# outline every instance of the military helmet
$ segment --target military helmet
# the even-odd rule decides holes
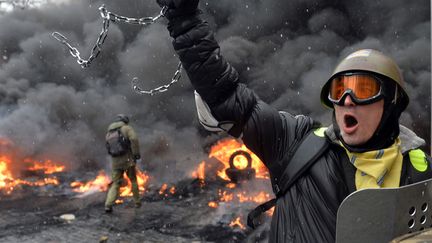
[[[381,75],[394,82],[398,85],[398,101],[403,111],[406,108],[409,102],[409,98],[404,88],[404,81],[400,70],[397,64],[392,59],[380,52],[372,49],[363,49],[352,53],[343,59],[337,66],[333,72],[329,80],[326,82],[321,91],[321,101],[324,106],[331,108],[333,108],[333,104],[329,101],[328,97],[331,80],[335,77],[346,72],[361,71],[369,72],[375,74]]]
[[[127,124],[129,123],[129,117],[127,115],[123,114],[118,114],[115,119],[115,121],[121,121]]]

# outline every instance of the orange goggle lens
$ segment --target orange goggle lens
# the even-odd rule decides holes
[[[372,98],[376,96],[380,93],[380,85],[379,81],[369,75],[355,74],[353,75],[345,76],[341,76],[334,78],[331,82],[329,94],[329,98],[336,101],[340,100],[343,96],[347,90],[351,90],[354,94],[357,99],[362,100],[366,100]]]

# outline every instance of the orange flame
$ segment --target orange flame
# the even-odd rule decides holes
[[[139,190],[139,191],[143,192],[145,191],[145,187],[149,180],[149,175],[148,175],[145,173],[138,170],[136,170],[137,182]],[[131,196],[133,195],[132,190],[131,183],[129,179],[127,179],[127,185],[120,188],[120,196],[123,197]]]
[[[213,208],[217,208],[219,206],[217,202],[213,201],[210,201],[208,204],[209,207]]]
[[[205,180],[205,161],[202,161],[199,165],[197,169],[197,170],[192,172],[192,177],[193,177],[197,178],[201,180]]]
[[[175,194],[176,190],[175,186],[172,186],[169,191],[171,194]]]
[[[234,183],[229,183],[225,185],[227,186],[226,187],[231,189],[236,188],[236,184]]]
[[[52,178],[45,178],[41,180],[35,181],[28,181],[20,179],[15,179],[12,174],[9,168],[10,163],[11,165],[11,160],[9,157],[5,156],[0,156],[0,190],[3,190],[6,194],[10,194],[14,189],[15,187],[19,185],[38,186],[44,186],[50,184],[54,185],[58,185],[59,182],[56,177]]]
[[[161,195],[164,195],[165,197],[168,196],[168,193],[173,194],[175,194],[176,190],[175,186],[173,186],[169,189],[168,190],[168,186],[165,182],[161,187],[159,191],[160,196]]]
[[[93,180],[85,183],[76,181],[71,183],[70,186],[74,188],[73,191],[81,193],[100,191],[107,191],[111,181],[110,177],[106,175],[105,171],[100,171],[97,177]],[[138,186],[140,191],[144,191],[149,178],[149,176],[141,171],[137,171],[137,180]],[[121,187],[119,191],[119,196],[122,197],[132,196],[131,183],[127,178],[127,185]]]
[[[104,171],[100,171],[97,177],[93,180],[85,183],[76,181],[71,183],[70,186],[74,188],[73,191],[82,193],[92,191],[106,191],[110,182],[110,178],[106,175]]]
[[[214,157],[224,164],[224,169],[218,171],[217,174],[219,177],[225,180],[229,180],[228,176],[226,175],[225,170],[230,167],[229,162],[230,156],[235,152],[239,150],[243,150],[247,152],[251,155],[252,161],[251,166],[255,169],[257,178],[269,178],[267,169],[258,157],[243,144],[235,139],[227,138],[229,139],[224,139],[219,141],[214,145],[211,148],[209,155],[209,157]],[[236,156],[233,161],[234,166],[240,169],[246,168],[247,164],[247,159],[243,156]]]
[[[234,197],[235,196],[231,193],[229,193],[226,191],[219,190],[219,193],[218,193],[220,197],[220,199],[218,199],[222,202],[225,202],[232,201]]]
[[[236,194],[237,198],[238,198],[239,202],[255,202],[260,204],[270,200],[271,198],[270,194],[264,192],[260,192],[256,195],[251,195],[251,193],[247,193],[243,191],[243,192]]]
[[[161,195],[164,194],[166,190],[168,185],[164,183],[161,187],[159,191],[160,196]]]
[[[2,189],[8,194],[12,192],[14,187],[13,182],[14,180],[8,168],[8,164],[10,164],[9,158],[2,156],[0,158],[0,189]]]
[[[242,229],[243,229],[247,228],[241,223],[240,218],[241,217],[237,217],[237,218],[230,222],[229,226],[231,227],[235,227],[236,226]]]
[[[31,171],[43,170],[45,174],[51,174],[61,172],[65,170],[65,166],[56,164],[51,160],[41,161],[35,161],[29,158],[28,158],[24,160],[24,162],[33,164],[32,165],[32,166],[28,168],[27,169]]]
[[[238,156],[234,157],[233,162],[234,167],[239,169],[241,170],[247,168],[248,162],[247,158],[246,157],[241,155],[242,156]]]

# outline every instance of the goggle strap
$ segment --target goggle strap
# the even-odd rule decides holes
[[[394,99],[392,101],[393,104],[396,104],[398,96],[398,86],[399,85],[395,84],[396,88],[395,87],[395,92]]]

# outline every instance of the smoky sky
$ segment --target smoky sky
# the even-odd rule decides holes
[[[118,112],[130,115],[132,124],[139,136],[142,156],[145,163],[168,178],[185,176],[207,156],[206,147],[219,138],[202,130],[197,121],[193,91],[186,74],[166,92],[153,96],[139,95],[132,90],[131,79],[138,76],[142,88],[148,89],[169,83],[179,61],[173,50],[164,19],[148,26],[130,25],[116,22],[111,24],[100,54],[87,69],[80,68],[66,47],[50,36],[55,30],[66,36],[72,45],[77,47],[82,57],[87,58],[102,28],[102,22],[98,8],[104,3],[108,11],[130,17],[156,16],[160,9],[154,1],[92,1],[76,0],[59,4],[48,3],[39,8],[18,9],[0,14],[0,136],[8,138],[23,150],[24,156],[51,157],[68,162],[76,170],[106,168],[108,164],[104,142],[106,128]],[[401,123],[413,130],[430,144],[430,114],[431,50],[430,1],[379,0],[375,1],[281,0],[246,0],[240,1],[220,0],[216,1],[200,1],[203,16],[213,27],[223,55],[235,66],[244,82],[264,100],[278,109],[292,113],[309,115],[327,125],[331,122],[331,112],[320,104],[319,96],[320,88],[328,78],[338,61],[353,51],[364,48],[377,49],[394,58],[402,70],[411,104],[401,118]]]

